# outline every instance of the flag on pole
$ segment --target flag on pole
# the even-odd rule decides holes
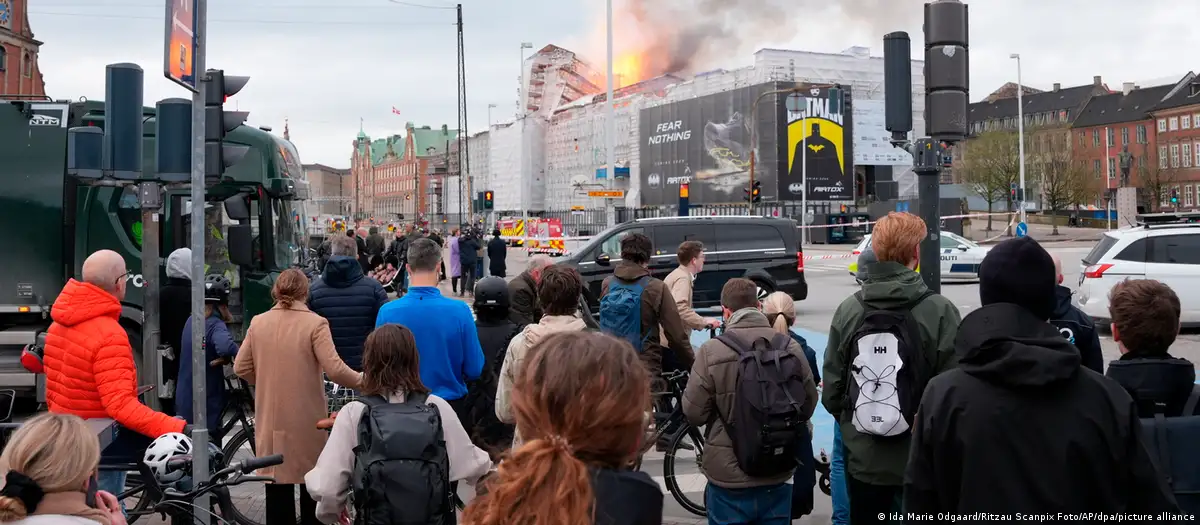
[[[399,115],[402,113],[394,106],[392,106],[391,110],[393,114]]]

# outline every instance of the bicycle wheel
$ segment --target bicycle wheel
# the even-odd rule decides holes
[[[150,498],[146,497],[140,473],[134,472],[128,472],[126,478],[125,489],[122,493],[118,495],[118,499],[124,506],[128,515],[126,519],[128,524],[132,524],[144,515],[149,514],[153,506]]]
[[[223,448],[223,454],[226,462],[242,461],[255,456],[253,435],[252,428],[242,428],[227,441]],[[248,499],[235,494],[230,494],[228,509],[221,509],[227,512],[232,520],[240,525],[262,525],[250,517],[239,507],[239,503],[248,509],[253,504]]]
[[[705,516],[704,492],[708,482],[701,468],[704,442],[701,432],[693,426],[687,426],[673,436],[664,458],[663,473],[668,491],[685,510],[699,516]],[[689,444],[695,450],[688,450],[684,443]]]

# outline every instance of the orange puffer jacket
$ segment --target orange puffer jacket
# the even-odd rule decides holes
[[[111,294],[94,285],[71,279],[66,285],[54,303],[51,313],[53,322],[48,331],[44,351],[47,401],[51,412],[73,414],[85,418],[112,418],[121,425],[151,438],[170,432],[182,432],[185,421],[152,410],[137,399],[137,374],[127,334],[118,321],[121,310],[120,302]]]

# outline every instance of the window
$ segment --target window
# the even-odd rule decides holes
[[[1166,235],[1152,238],[1150,253],[1147,262],[1165,264],[1200,264],[1200,235]]]
[[[1157,124],[1157,131],[1159,132],[1163,132],[1167,131],[1167,126],[1166,119],[1158,119]]]
[[[613,235],[606,239],[601,246],[600,253],[609,255],[613,259],[619,259],[620,253],[620,241],[627,235],[635,233],[644,233],[644,228],[632,228]]]
[[[295,206],[304,201],[290,201],[278,199],[271,199],[272,211],[271,215],[273,234],[274,261],[277,268],[286,268],[294,265],[303,264],[305,242],[303,234],[303,212]]]
[[[1107,142],[1107,146],[1111,147],[1115,145],[1115,130],[1110,127],[1106,128]]]
[[[1179,144],[1174,144],[1170,146],[1170,168],[1178,168],[1180,164],[1179,153]]]
[[[132,186],[125,186],[124,190],[119,194],[117,206],[117,217],[132,243],[140,249],[142,245],[142,234],[141,209],[137,192],[136,187]]]
[[[746,225],[726,226],[717,230],[717,245],[716,250],[723,251],[756,250],[784,250],[786,246],[778,230],[771,226],[756,224]]]
[[[675,255],[680,244],[686,241],[699,241],[705,245],[705,249],[710,251],[715,250],[716,242],[715,228],[710,225],[681,225],[665,226],[661,225],[654,228],[654,235],[653,244],[655,251],[654,255]]]
[[[1147,167],[1146,155],[1142,155],[1137,157],[1138,163],[1138,168],[1143,169]]]
[[[1136,129],[1136,140],[1138,144],[1147,144],[1147,131],[1145,125],[1139,124]]]
[[[1181,129],[1190,129],[1190,116],[1185,115],[1180,117],[1180,125]]]
[[[22,72],[23,76],[28,77],[32,77],[33,61],[30,53],[26,52],[23,56]]]
[[[1138,239],[1122,250],[1112,259],[1133,262],[1146,262],[1146,247],[1147,243],[1146,239]],[[1098,253],[1094,250],[1084,261],[1085,263],[1094,264],[1105,254]],[[1116,242],[1115,238],[1105,236],[1104,239],[1113,239],[1113,242],[1109,243],[1106,250],[1112,246]],[[1106,243],[1102,240],[1097,249]],[[1096,259],[1090,261],[1094,254]]]
[[[1086,132],[1080,132],[1079,140],[1079,144],[1082,148],[1086,146]]]
[[[1191,151],[1191,144],[1187,143],[1182,144],[1181,158],[1182,162],[1182,167],[1190,167],[1192,158]]]
[[[1193,146],[1193,151],[1195,155],[1193,165],[1199,167],[1200,167],[1200,142],[1196,142]]]
[[[1183,190],[1183,197],[1185,206],[1191,207],[1193,204],[1193,187],[1190,185],[1186,185],[1182,188]]]
[[[1108,160],[1108,178],[1111,179],[1115,178],[1116,170],[1116,159],[1111,156]]]
[[[1101,161],[1097,159],[1093,161],[1093,165],[1094,177],[1097,180],[1101,178],[1102,169]]]
[[[1121,141],[1122,145],[1129,145],[1129,128],[1124,126],[1121,130]]]
[[[1168,128],[1170,131],[1174,131],[1178,130],[1179,123],[1178,121],[1178,117],[1170,117],[1168,123]]]
[[[1101,145],[1100,138],[1100,129],[1093,129],[1092,134],[1093,146],[1098,147]]]
[[[6,71],[7,53],[6,49],[0,44],[0,72]]]
[[[1159,146],[1159,165],[1160,169],[1166,169],[1168,166],[1168,146]]]

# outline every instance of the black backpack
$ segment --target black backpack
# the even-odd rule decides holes
[[[456,522],[449,478],[449,463],[439,410],[428,402],[428,394],[410,394],[403,403],[391,403],[379,396],[365,396],[358,400],[366,405],[358,426],[358,445],[354,448],[355,458],[353,486],[356,525],[452,525]]]
[[[881,438],[903,437],[909,435],[925,387],[932,375],[931,368],[923,350],[920,330],[911,313],[912,309],[934,293],[929,290],[907,306],[896,309],[874,309],[866,305],[861,291],[854,295],[865,311],[864,319],[850,339],[846,371],[846,402],[855,429],[860,433]]]
[[[801,413],[806,397],[802,373],[804,358],[787,351],[792,340],[787,334],[777,334],[769,340],[761,336],[748,343],[731,331],[716,338],[738,354],[739,374],[732,407],[728,418],[717,412],[731,439],[738,466],[747,475],[753,477],[773,477],[790,472],[796,467],[796,452],[807,429]]]
[[[1165,417],[1166,405],[1160,405],[1153,418],[1142,418],[1143,441],[1152,459],[1167,482],[1174,495],[1181,510],[1186,514],[1200,514],[1200,455],[1195,452],[1196,443],[1200,440],[1200,416],[1195,415],[1197,406],[1200,401],[1200,385],[1195,385],[1179,417]]]

